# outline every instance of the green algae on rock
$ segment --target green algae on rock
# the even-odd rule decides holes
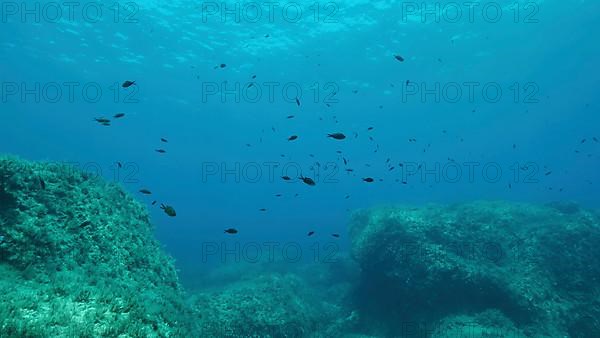
[[[354,295],[363,318],[387,326],[387,334],[398,334],[398,322],[453,326],[461,315],[468,314],[473,318],[484,318],[482,314],[497,311],[503,319],[499,325],[519,336],[537,337],[546,336],[591,336],[598,332],[598,323],[585,318],[600,318],[600,257],[597,253],[600,246],[600,218],[597,213],[566,204],[534,205],[503,202],[478,202],[445,206],[375,208],[356,212],[350,226],[352,254],[362,269],[359,285]],[[478,323],[479,331],[491,325]]]
[[[192,303],[201,328],[201,334],[208,337],[227,336],[237,337],[256,336],[267,337],[302,336],[303,330],[311,331],[319,321],[316,312],[308,307],[307,303],[303,298],[306,294],[300,279],[290,275],[269,274],[230,285],[223,289],[199,294],[194,297]]]
[[[146,209],[119,187],[65,165],[26,162],[15,158],[3,157],[0,161],[0,234],[4,237],[0,245],[0,294],[0,336],[161,336],[170,337],[189,336],[188,314],[172,260],[164,253],[154,238]]]
[[[208,337],[342,337],[340,328],[345,327],[349,319],[340,317],[341,309],[337,306],[328,302],[326,298],[318,296],[303,278],[291,273],[282,274],[278,273],[266,273],[256,277],[210,290],[205,290],[193,296],[191,302],[201,336]]]

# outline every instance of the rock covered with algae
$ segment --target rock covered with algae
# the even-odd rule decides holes
[[[356,323],[356,314],[341,301],[346,292],[347,285],[329,274],[333,272],[328,265],[307,265],[291,272],[289,268],[278,272],[273,271],[270,265],[253,264],[255,273],[244,273],[245,278],[235,281],[216,284],[211,282],[212,286],[206,287],[192,296],[190,302],[201,337],[299,337],[314,338],[327,337],[336,338],[346,337]],[[213,277],[215,282],[223,278],[220,267]],[[237,266],[233,269],[245,268]],[[224,273],[228,274],[226,266]]]
[[[362,316],[385,327],[379,334],[401,335],[410,332],[425,337],[437,337],[471,335],[478,331],[482,337],[555,337],[596,337],[600,331],[600,269],[600,216],[596,212],[582,209],[571,203],[554,203],[546,205],[536,205],[502,202],[476,202],[444,206],[375,208],[356,212],[350,226],[352,255],[361,267],[360,282],[354,295]]]
[[[0,235],[4,237],[0,244],[0,336],[114,336],[188,336],[187,314],[173,262],[161,249],[153,234],[146,209],[120,188],[67,166],[44,163],[31,163],[14,158],[2,157],[0,161]]]
[[[304,337],[317,330],[321,314],[317,309],[317,300],[313,299],[309,289],[301,279],[292,274],[269,273],[228,285],[224,288],[218,288],[211,290],[207,290],[192,297],[191,303],[199,325],[201,335],[208,337]]]

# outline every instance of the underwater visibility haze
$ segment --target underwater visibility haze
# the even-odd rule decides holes
[[[598,103],[600,44],[600,3],[594,1],[516,0],[459,2],[445,1],[80,1],[64,2],[3,0],[0,4],[0,136],[0,337],[600,337],[600,107]]]

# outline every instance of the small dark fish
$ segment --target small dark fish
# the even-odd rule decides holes
[[[545,173],[545,176],[550,176],[548,175],[552,174],[552,171],[549,171]]]
[[[116,162],[117,166],[120,168],[122,168],[122,163],[120,162]]]
[[[46,185],[45,181],[41,178],[37,178],[39,179],[40,188],[43,190],[47,189],[46,188]]]
[[[151,205],[155,205],[157,202],[155,199],[151,204]]]
[[[398,55],[394,55],[394,58],[399,61],[402,62],[404,62],[404,58],[402,56]]]
[[[218,66],[221,68],[225,68],[227,65],[223,63]]]
[[[368,178],[363,178],[363,181],[369,183],[375,182],[374,181],[374,179],[370,177],[366,177]]]
[[[125,116],[125,113],[118,113],[113,116],[115,118],[121,118]]]
[[[282,176],[281,178],[286,181],[288,181],[292,179],[288,176]]]
[[[347,165],[348,161],[344,158],[342,158],[345,165]]]
[[[300,106],[300,101],[297,97],[295,100],[297,104],[297,106]]]
[[[297,135],[293,135],[289,137],[288,140],[289,141],[293,141],[297,139],[298,137]]]
[[[252,75],[252,77],[250,78],[255,79],[256,77],[256,75]]]
[[[166,150],[162,149],[155,149],[156,152],[161,153],[166,153]]]
[[[345,198],[345,199],[349,199],[350,197],[350,195],[346,195]]]
[[[95,121],[102,124],[103,123],[110,123],[110,120],[105,118],[95,118]]]
[[[316,184],[314,180],[308,177],[304,177],[300,176],[299,179],[300,179],[306,184],[310,186],[315,186]]]
[[[159,139],[162,141],[160,142],[167,143],[168,143],[168,140],[164,138]]]
[[[342,133],[331,133],[333,134],[328,134],[328,137],[338,140],[342,140],[346,138],[346,136]]]
[[[334,237],[337,238],[341,237],[340,236],[340,235],[336,233],[335,233],[331,235]]]
[[[599,142],[599,140],[595,137],[593,137],[593,139],[595,142]]]
[[[582,139],[580,143],[582,144],[586,142],[586,139]]]
[[[267,210],[266,208],[260,208],[259,211],[264,212],[268,211]]]
[[[151,191],[150,191],[147,189],[140,189],[139,192],[146,195],[150,195],[152,194]]]
[[[224,233],[231,234],[237,234],[238,232],[238,230],[233,228],[227,228],[229,229],[225,229],[224,232]]]
[[[287,116],[287,119],[291,119],[295,117],[294,115],[291,115]]]
[[[79,225],[79,228],[83,228],[87,226],[91,225],[91,221],[87,220],[83,222]]]
[[[123,88],[127,88],[135,84],[135,81],[125,81],[122,85]]]
[[[101,125],[106,126],[110,126],[111,125],[110,122],[104,122],[102,123],[101,124]]]
[[[281,194],[276,194],[275,197],[280,197],[283,195]]]
[[[313,235],[314,235],[315,232],[313,231],[309,231],[311,232],[308,232],[307,236],[309,236],[309,237]]]
[[[176,216],[176,212],[174,208],[170,206],[162,204],[161,204],[160,208],[169,216],[171,217],[175,217]]]
[[[367,130],[370,131],[374,129],[374,127],[368,127]]]

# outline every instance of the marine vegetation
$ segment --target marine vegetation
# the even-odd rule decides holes
[[[460,327],[486,332],[491,336],[530,337],[593,337],[599,332],[600,304],[600,257],[597,253],[600,246],[600,217],[598,213],[563,203],[537,205],[501,202],[476,202],[467,204],[391,207],[355,211],[350,228],[352,243],[352,255],[361,268],[361,276],[353,297],[366,326],[372,326],[378,335],[398,335],[407,328],[397,323],[412,324],[410,330],[429,333],[436,337]]]
[[[190,337],[191,328],[181,289],[172,259],[165,254],[156,240],[145,208],[121,188],[67,166],[44,163],[32,163],[5,156],[0,161],[0,231],[4,237],[0,246],[0,337],[89,337],[93,336]]]

